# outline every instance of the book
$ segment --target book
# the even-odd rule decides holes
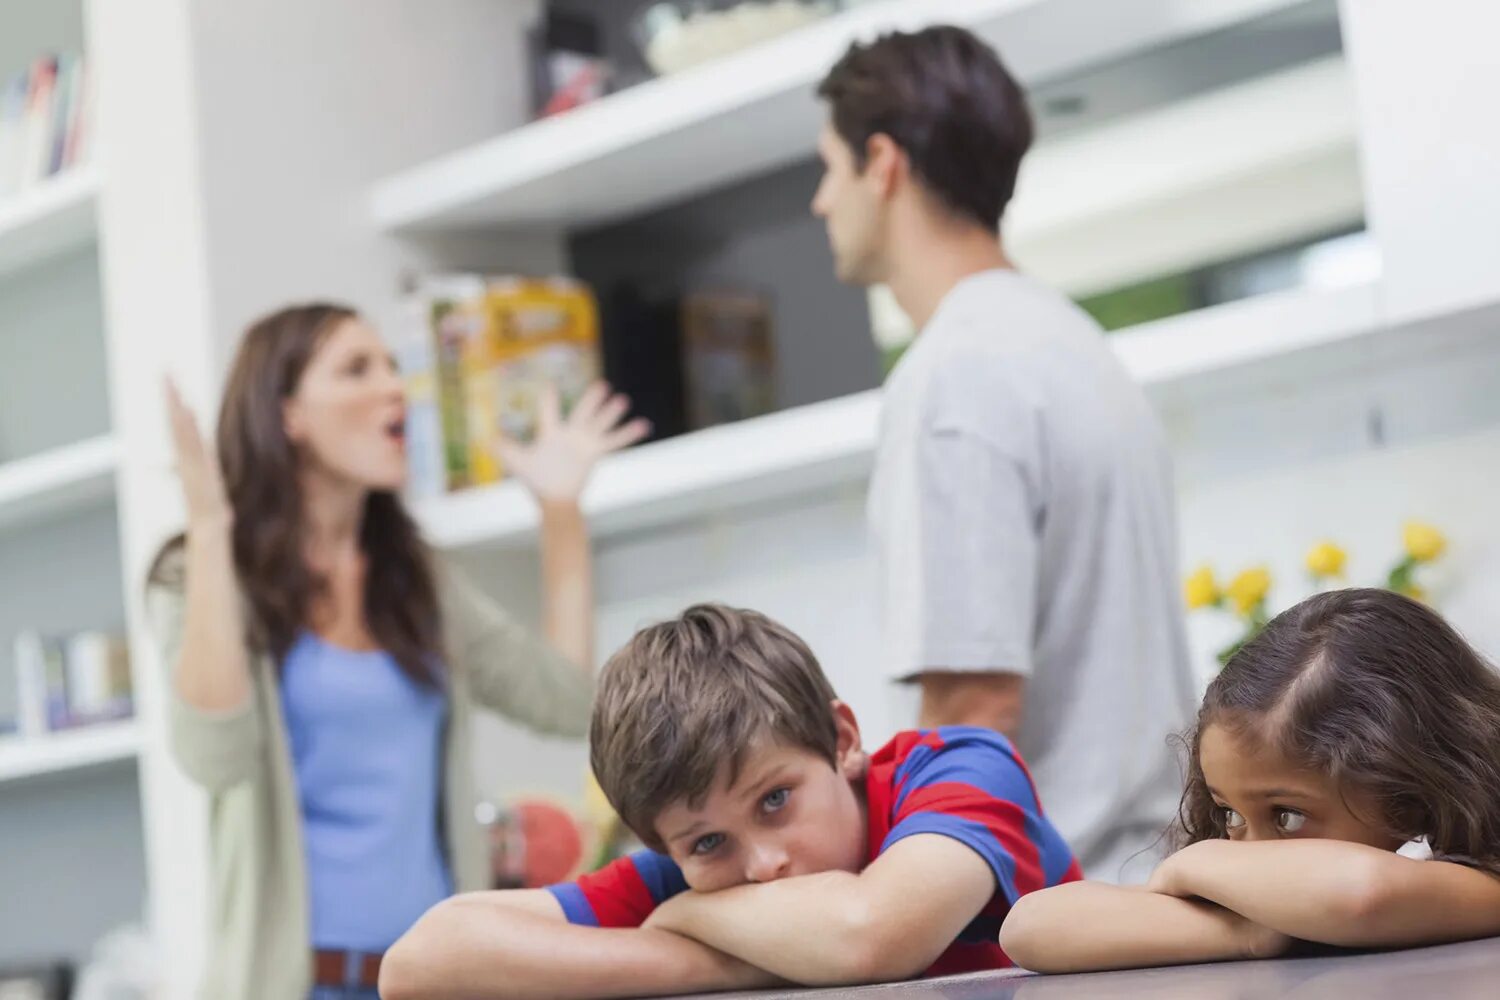
[[[23,190],[32,186],[47,176],[51,149],[50,136],[52,125],[52,102],[56,88],[57,60],[55,56],[43,56],[35,62],[32,69],[22,129],[22,146],[19,185]]]
[[[76,54],[45,55],[33,61],[29,69],[13,75],[0,86],[0,199],[10,198],[86,160],[92,132],[91,78],[87,70],[85,57]]]
[[[134,708],[127,643],[121,634],[85,630],[55,637],[28,630],[17,636],[14,645],[14,663],[16,699],[16,730],[23,738],[130,716]]]

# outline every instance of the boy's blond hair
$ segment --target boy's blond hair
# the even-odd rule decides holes
[[[701,603],[686,610],[678,618],[641,630],[605,664],[601,677],[591,722],[591,764],[602,789],[626,825],[652,850],[666,850],[654,824],[662,810],[677,802],[700,805],[726,767],[729,783],[735,782],[746,754],[754,746],[771,742],[811,750],[833,765],[836,757],[835,694],[809,647],[790,630],[760,613]]]

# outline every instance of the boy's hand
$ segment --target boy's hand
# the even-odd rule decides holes
[[[643,929],[653,929],[671,932],[686,937],[692,937],[691,928],[693,908],[700,894],[690,890],[675,895],[656,907],[642,925]]]

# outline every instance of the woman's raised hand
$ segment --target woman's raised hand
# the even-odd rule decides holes
[[[555,387],[547,386],[539,402],[536,433],[529,444],[504,438],[496,449],[505,467],[531,491],[540,503],[576,503],[599,459],[643,439],[650,431],[650,423],[643,419],[626,420],[630,401],[622,395],[613,393],[604,382],[595,382],[586,389],[566,417],[562,416],[559,396]]]
[[[184,401],[175,383],[168,377],[165,382],[164,389],[177,470],[182,486],[189,525],[225,524],[232,519],[232,508],[229,504],[219,464],[203,438],[194,414]]]

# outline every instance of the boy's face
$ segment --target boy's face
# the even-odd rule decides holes
[[[654,827],[692,890],[703,892],[832,870],[860,871],[867,860],[867,828],[861,783],[868,763],[851,709],[836,700],[834,707],[839,732],[835,767],[813,751],[770,743],[749,750],[734,784],[727,782],[727,769],[697,809],[678,801],[659,814]]]

